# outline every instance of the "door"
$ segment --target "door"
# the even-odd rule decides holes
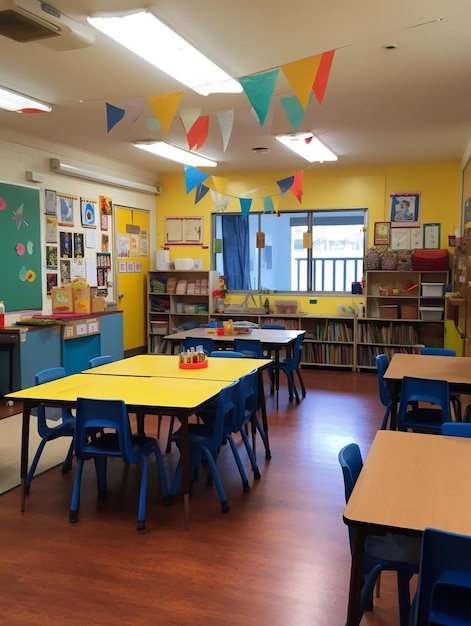
[[[149,246],[149,235],[150,215],[149,211],[115,205],[115,224],[117,259],[118,266],[116,274],[117,280],[118,308],[123,311],[124,352],[132,351],[136,352],[141,348],[147,346],[146,305],[147,291],[147,275],[150,267]]]

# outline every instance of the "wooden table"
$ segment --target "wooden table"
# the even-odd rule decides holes
[[[469,461],[471,457],[471,439],[465,438],[394,431],[379,431],[376,435],[364,465],[344,512],[343,521],[354,529],[348,612],[346,626],[357,626],[360,622],[359,610],[363,553],[365,537],[369,534],[383,534],[387,532],[420,535],[427,526],[471,536],[471,499],[468,495],[471,489],[471,475],[469,471]]]
[[[265,458],[271,460],[271,452],[269,444],[268,424],[262,371],[271,364],[271,359],[258,359],[246,358],[242,359],[226,358],[214,358],[208,357],[209,364],[207,368],[186,370],[178,368],[179,357],[175,355],[162,355],[148,354],[135,356],[90,369],[83,372],[98,375],[141,376],[153,377],[157,376],[172,377],[182,380],[192,379],[205,380],[216,380],[232,382],[249,373],[254,369],[259,369],[259,406],[262,418],[262,424],[264,432]],[[253,423],[252,428],[253,445],[255,446],[255,427]]]
[[[28,455],[30,420],[31,409],[42,403],[52,406],[75,408],[78,397],[82,396],[91,398],[122,399],[130,412],[176,414],[182,425],[182,477],[185,513],[185,528],[189,526],[189,452],[188,419],[202,405],[216,396],[228,384],[228,380],[204,380],[193,378],[185,381],[185,393],[182,393],[182,380],[177,377],[161,377],[127,376],[123,385],[123,376],[86,374],[77,374],[8,394],[8,398],[23,401],[22,435],[20,468],[21,482],[21,510],[25,511],[26,478],[28,466]]]
[[[392,406],[391,410],[390,429],[395,431],[397,422],[397,407],[402,379],[406,376],[445,380],[449,382],[450,388],[457,392],[471,393],[471,357],[458,357],[427,355],[395,353],[383,377],[391,383]]]

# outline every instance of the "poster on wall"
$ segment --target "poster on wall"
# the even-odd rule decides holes
[[[96,228],[96,201],[83,198],[82,197],[80,201],[81,213],[81,221],[83,228]]]
[[[74,203],[77,199],[77,197],[63,194],[56,194],[58,213],[57,211],[59,225],[73,227],[74,225]]]
[[[419,210],[420,192],[403,192],[390,194],[390,217],[391,227],[416,227],[420,225],[419,220]]]

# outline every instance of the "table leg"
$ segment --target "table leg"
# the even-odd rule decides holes
[[[390,385],[392,402],[391,403],[391,408],[389,430],[397,430],[397,408],[399,400],[399,396],[400,386],[401,386],[400,381],[395,381],[391,380]]]
[[[189,434],[189,416],[187,415],[181,418],[182,446],[181,454],[182,462],[182,481],[185,519],[185,530],[189,530],[189,511],[190,481],[190,467]]]
[[[21,486],[20,490],[21,498],[21,512],[25,511],[26,480],[28,469],[29,434],[30,426],[31,403],[28,401],[24,401],[23,406],[22,429],[21,447],[20,466],[20,470]]]
[[[348,608],[346,626],[359,626],[361,620],[360,609],[360,600],[362,583],[363,556],[364,552],[365,534],[364,530],[359,527],[355,527],[353,535],[352,556],[350,583],[349,591]]]

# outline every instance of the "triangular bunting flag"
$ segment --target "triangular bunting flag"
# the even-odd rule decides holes
[[[305,110],[304,110],[296,96],[290,96],[288,97],[280,98],[280,102],[291,124],[294,131],[298,131],[305,114]],[[310,100],[312,97],[312,91],[310,94]]]
[[[208,192],[209,190],[210,189],[202,184],[199,184],[196,189],[195,196],[195,206]]]
[[[290,191],[294,194],[300,204],[302,203],[303,187],[303,176],[304,172],[302,171],[297,173],[294,177],[294,181],[291,187],[290,186]]]
[[[227,187],[229,182],[227,178],[219,177],[215,176],[211,176],[211,179],[216,191],[223,196],[226,194]]]
[[[273,202],[273,198],[271,196],[267,196],[263,198],[263,213],[274,213],[275,211]]]
[[[292,176],[278,181],[276,181],[282,193],[284,193],[290,189],[294,181],[294,176]]]
[[[195,122],[201,115],[201,108],[199,107],[180,109],[179,113],[181,121],[186,132],[188,132],[191,128]]]
[[[209,174],[202,172],[191,166],[185,165],[184,168],[185,172],[186,194],[190,193],[194,188],[198,186],[208,178]]]
[[[218,192],[211,189],[210,188],[210,193],[214,203],[217,211],[223,211],[226,209],[230,199],[229,196],[224,196],[222,195]]]
[[[147,129],[147,130],[151,132],[155,132],[161,129],[161,126],[158,120],[154,117],[148,117],[146,121]]]
[[[272,98],[276,82],[279,72],[278,68],[259,74],[244,77],[239,80],[250,102],[257,114],[261,126],[263,126]]]
[[[156,117],[159,121],[165,135],[167,134],[178,109],[183,93],[184,92],[177,92],[156,96],[152,96],[148,97],[148,101]]]
[[[309,96],[312,89],[313,82],[316,76],[320,63],[322,55],[315,55],[294,62],[282,65],[281,68],[299,100],[302,107],[306,110],[309,100]]]
[[[196,121],[191,128],[187,134],[187,138],[188,144],[190,150],[194,149],[197,150],[203,146],[207,139],[209,131],[209,116],[200,116]]]
[[[125,110],[121,108],[115,106],[108,103],[106,103],[107,127],[107,132],[110,132],[115,125],[122,120],[125,114]]]
[[[217,113],[217,117],[223,140],[223,148],[224,152],[226,151],[230,137],[232,133],[233,124],[234,120],[234,110],[225,111]]]
[[[249,214],[252,203],[252,199],[244,198],[239,198],[239,200],[241,208],[242,217],[244,220],[247,219],[248,214]]]
[[[123,102],[123,106],[125,109],[127,119],[131,124],[137,121],[140,117],[144,109],[146,103],[144,98],[136,98],[132,99],[128,99]]]
[[[321,60],[317,74],[312,85],[312,89],[319,103],[322,104],[327,85],[335,52],[335,49],[321,54]]]

